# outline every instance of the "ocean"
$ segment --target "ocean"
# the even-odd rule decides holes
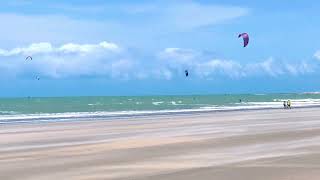
[[[299,94],[235,94],[213,95],[199,95],[177,96],[121,96],[73,97],[36,97],[14,98],[0,98],[0,124],[25,123],[32,123],[56,121],[64,121],[88,119],[103,119],[121,117],[167,114],[172,113],[172,114],[219,111],[245,110],[275,108],[283,108],[283,101],[291,100],[293,108],[298,107],[303,107],[320,106],[320,94],[304,93]]]

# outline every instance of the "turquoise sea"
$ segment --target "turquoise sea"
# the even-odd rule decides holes
[[[23,122],[28,122],[32,120],[46,121],[55,120],[55,121],[72,120],[91,117],[92,118],[101,118],[157,114],[178,113],[206,112],[211,111],[219,111],[242,110],[254,109],[277,108],[283,108],[283,101],[291,99],[293,107],[297,107],[320,106],[320,94],[302,93],[300,94],[233,94],[211,95],[168,96],[120,96],[110,97],[106,96],[96,97],[36,97],[14,98],[0,98],[0,123]]]

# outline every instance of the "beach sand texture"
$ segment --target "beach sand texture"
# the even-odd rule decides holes
[[[320,180],[320,108],[304,108],[306,109],[278,110],[266,110],[223,112],[196,114],[155,116],[99,121],[92,120],[77,122],[45,123],[35,124],[5,125],[0,127],[0,179],[8,180],[15,179],[41,179],[56,180],[69,179],[85,180],[89,179],[168,180],[265,180],[269,179],[280,180]]]

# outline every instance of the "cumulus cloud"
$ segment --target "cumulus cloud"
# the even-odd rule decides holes
[[[166,60],[170,60],[172,64],[173,63],[184,64],[188,65],[192,64],[195,59],[199,54],[195,51],[189,49],[173,48],[165,48],[159,55],[160,58]]]
[[[107,75],[113,77],[126,77],[122,76],[128,69],[132,67],[134,63],[130,59],[126,59],[125,54],[117,44],[103,41],[103,42],[95,44],[83,44],[69,43],[59,46],[55,46],[50,43],[34,43],[24,47],[19,47],[8,50],[0,49],[0,57],[1,61],[0,65],[0,69],[4,71],[11,71],[7,73],[18,75],[28,73],[33,73],[54,78],[73,76],[96,76]],[[25,56],[33,55],[33,61],[25,61]]]
[[[116,45],[117,44],[106,42],[105,41],[98,44],[77,44],[71,43],[65,44],[59,47],[55,47],[50,43],[45,42],[41,43],[34,43],[26,47],[21,47],[15,48],[10,50],[0,49],[0,56],[4,56],[25,55],[29,55],[46,54],[65,53],[63,54],[72,53],[87,54],[94,53],[99,51],[103,51],[120,52],[120,48]]]
[[[266,60],[254,63],[245,63],[241,64],[231,60],[225,61],[227,60],[215,60],[209,61],[209,64],[204,64],[204,67],[208,68],[212,67],[210,72],[220,72],[218,73],[233,78],[239,78],[259,76],[267,76],[276,78],[277,77],[285,75],[302,75],[314,72],[314,66],[305,62],[292,63],[282,62],[278,62],[271,58],[266,59]],[[198,71],[202,71],[201,67]]]
[[[196,68],[196,73],[202,77],[208,77],[216,75],[223,75],[234,78],[242,77],[243,76],[243,72],[241,71],[242,67],[239,63],[232,61],[228,60],[215,59],[202,63],[196,64],[195,70]]]
[[[275,62],[273,58],[269,58],[265,60],[255,63],[250,63],[245,65],[244,68],[245,71],[247,75],[251,75],[264,74],[274,77],[284,74],[286,71],[285,66],[282,65],[281,62]]]
[[[320,60],[320,50],[319,50],[315,52],[314,57],[318,60]]]
[[[277,77],[281,75],[301,75],[310,73],[314,73],[315,66],[309,63],[302,61],[304,62],[293,63],[283,62],[274,60],[274,58],[270,57],[265,60],[256,62],[246,63],[240,63],[234,60],[223,59],[219,58],[211,59],[207,59],[207,57],[203,56],[203,53],[195,51],[188,49],[172,48],[168,48],[163,50],[160,54],[160,58],[165,61],[167,66],[171,68],[172,71],[177,72],[181,72],[184,68],[188,68],[191,72],[202,78],[211,78],[215,76],[223,76],[231,78],[242,78],[256,76],[264,76]]]
[[[285,67],[288,71],[289,72],[294,75],[304,74],[313,73],[314,71],[314,67],[311,65],[305,62],[302,62],[298,64],[285,64]]]
[[[258,76],[264,76],[277,77],[281,75],[299,75],[312,73],[316,70],[312,64],[305,62],[292,63],[276,61],[272,58],[257,62],[247,63],[241,63],[234,60],[215,58],[210,58],[203,53],[192,49],[172,48],[167,48],[151,57],[153,59],[145,59],[136,55],[114,43],[104,41],[96,44],[86,44],[68,43],[57,46],[50,43],[34,43],[24,47],[20,47],[9,49],[0,49],[0,71],[3,72],[3,76],[10,75],[19,76],[23,76],[32,74],[52,78],[80,77],[84,76],[91,77],[102,77],[116,79],[164,79],[169,80],[178,77],[182,77],[185,69],[188,69],[193,78],[211,79],[215,77],[226,77],[234,79]],[[27,55],[32,55],[34,60],[24,60]]]

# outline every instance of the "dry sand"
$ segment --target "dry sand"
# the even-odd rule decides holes
[[[226,112],[172,116],[156,116],[98,121],[51,123],[15,125],[8,125],[0,127],[0,179],[8,180],[13,179],[60,179],[117,179],[188,180],[265,180],[269,179],[280,180],[320,180],[320,108],[310,108],[308,109],[276,110],[266,110],[239,112]]]

